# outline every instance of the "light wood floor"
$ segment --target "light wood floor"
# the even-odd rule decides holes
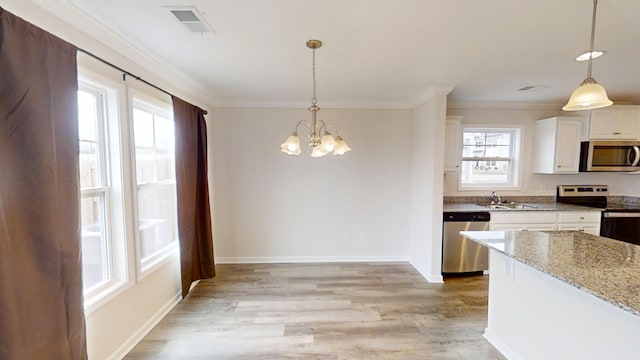
[[[407,263],[358,264],[279,264],[217,265],[217,278],[203,281],[154,328],[131,352],[125,359],[404,359],[505,359],[481,336],[486,325],[488,276],[482,276],[448,279],[442,284],[429,284]]]

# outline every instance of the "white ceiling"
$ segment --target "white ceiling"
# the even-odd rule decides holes
[[[129,42],[205,89],[212,105],[287,105],[308,103],[311,97],[311,51],[305,45],[306,39],[321,39],[325,45],[317,51],[318,101],[320,106],[410,107],[425,99],[431,86],[455,86],[448,99],[457,102],[526,102],[565,103],[572,90],[586,77],[587,64],[575,62],[574,57],[588,48],[592,6],[592,0],[268,0],[69,0],[76,6]],[[599,0],[595,48],[608,51],[605,56],[593,62],[593,76],[607,89],[613,101],[640,104],[640,0]],[[163,6],[195,6],[215,30],[216,34],[189,33]],[[525,86],[544,86],[540,89],[526,92],[516,90]]]

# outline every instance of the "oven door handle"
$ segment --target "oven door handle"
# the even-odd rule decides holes
[[[631,166],[637,166],[640,161],[640,147],[638,146],[633,146],[633,149],[635,153],[635,159],[631,164]]]
[[[607,211],[603,212],[603,217],[606,218],[640,218],[640,212],[605,212]]]

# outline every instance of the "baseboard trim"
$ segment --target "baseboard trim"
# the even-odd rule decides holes
[[[180,302],[182,297],[180,292],[179,292],[166,303],[146,322],[107,358],[107,360],[119,360],[124,358],[147,334]]]
[[[522,358],[512,351],[510,347],[505,344],[493,333],[486,327],[482,336],[499,351],[506,358],[510,360],[521,360]]]
[[[444,280],[441,274],[436,275],[432,274],[428,271],[417,264],[413,259],[409,259],[408,261],[426,280],[431,283],[444,283]]]
[[[216,264],[244,264],[267,263],[321,263],[372,262],[407,262],[408,258],[405,256],[293,256],[289,257],[285,256],[286,257],[221,257],[215,259]]]
[[[220,257],[215,259],[216,264],[248,264],[271,263],[326,263],[369,262],[407,262],[411,265],[430,283],[445,283],[442,274],[434,275],[419,266],[411,259],[405,256],[329,256],[325,257],[309,256],[296,256],[294,257]]]

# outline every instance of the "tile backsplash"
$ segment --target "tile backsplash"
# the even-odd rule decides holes
[[[444,196],[443,201],[446,204],[485,204],[490,203],[490,196]],[[556,201],[556,196],[505,196],[501,198],[503,202],[530,203],[552,203]],[[620,203],[640,206],[640,197],[624,196],[610,196],[606,199],[611,203]]]
[[[447,204],[483,204],[490,203],[490,196],[444,196],[443,201]],[[552,203],[556,201],[555,196],[504,196],[500,199],[504,202],[531,203]]]

